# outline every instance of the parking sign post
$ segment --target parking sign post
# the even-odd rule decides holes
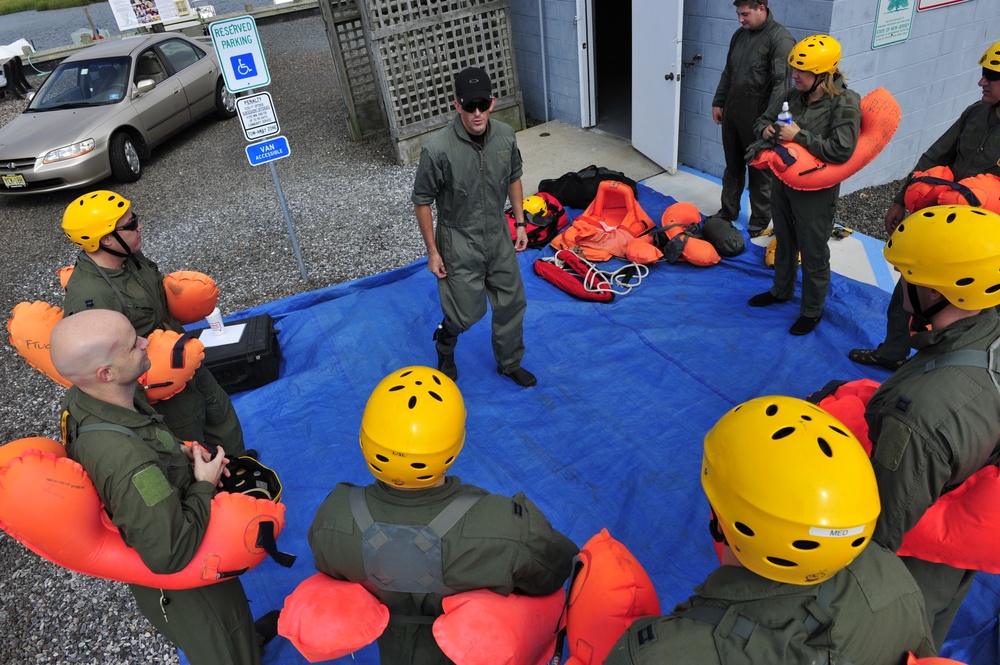
[[[235,93],[269,85],[270,78],[255,21],[250,15],[210,23],[209,30],[221,66],[226,87]],[[290,148],[284,135],[246,146],[246,154],[251,166],[268,164],[303,281],[309,281],[274,162],[290,155]],[[280,132],[270,95],[265,92],[254,96],[240,98],[237,102],[237,109],[245,138],[249,141],[254,141]]]

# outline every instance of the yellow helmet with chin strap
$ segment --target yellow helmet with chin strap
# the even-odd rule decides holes
[[[113,232],[118,220],[130,209],[130,201],[118,194],[105,190],[98,190],[81,196],[68,205],[64,213],[62,221],[62,227],[67,237],[74,243],[88,252],[93,252],[100,248],[100,239]]]
[[[702,469],[702,485],[722,532],[738,560],[749,570],[774,581],[803,585],[819,583],[846,567],[868,544],[881,508],[872,465],[858,440],[831,414],[803,400],[780,395],[753,399],[730,410],[705,436]]]
[[[533,195],[523,199],[523,209],[526,214],[534,215],[543,214],[547,211],[547,203],[541,196]]]
[[[833,74],[838,68],[842,52],[841,46],[838,41],[829,35],[813,35],[798,42],[789,53],[787,61],[793,68],[819,75],[825,73]]]
[[[1000,74],[1000,40],[988,48],[980,59],[979,64],[984,68]]]
[[[382,380],[373,391],[365,408],[359,436],[362,452],[370,471],[377,479],[397,487],[416,488],[432,486],[443,477],[464,446],[466,413],[462,396],[455,382],[436,369],[419,366],[412,366],[395,371]]]
[[[1000,304],[1000,214],[981,208],[955,205],[926,207],[908,216],[894,230],[883,251],[885,259],[899,271],[908,284],[935,289],[940,292],[949,303],[963,310],[986,309]]]

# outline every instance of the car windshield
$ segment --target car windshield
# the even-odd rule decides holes
[[[43,111],[64,108],[77,108],[118,103],[127,95],[130,60],[126,57],[118,57],[62,63],[47,78],[29,105],[28,111]]]

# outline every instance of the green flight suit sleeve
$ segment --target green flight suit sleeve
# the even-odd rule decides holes
[[[776,102],[779,110],[781,103],[786,97],[788,92],[791,88],[791,68],[788,62],[788,56],[795,44],[795,40],[786,30],[782,30],[772,45],[770,67],[772,83],[772,88],[767,107],[773,106]]]
[[[135,446],[126,435],[105,431],[85,433],[74,443],[76,454],[84,467],[91,470],[91,478],[111,517],[112,523],[119,528],[126,543],[136,550],[145,565],[154,573],[167,574],[177,572],[190,563],[204,536],[210,516],[210,505],[216,489],[208,482],[191,482],[183,492],[171,483],[167,476],[190,474],[190,464],[184,454],[178,450],[175,454],[158,456],[154,451]],[[166,458],[171,466],[165,474],[161,466]]]
[[[79,261],[77,267],[67,283],[63,306],[64,316],[67,317],[87,309],[103,309],[115,311],[127,315],[121,302],[103,279],[96,275],[84,274],[84,270],[79,268]]]
[[[416,205],[430,205],[434,203],[447,178],[443,163],[436,160],[426,146],[421,151],[420,158],[412,190],[411,201]]]
[[[527,595],[545,595],[553,593],[563,587],[572,570],[572,560],[579,552],[579,548],[567,537],[553,528],[540,509],[521,492],[513,496],[513,504],[522,508],[527,535],[521,539],[512,574],[514,592]]]

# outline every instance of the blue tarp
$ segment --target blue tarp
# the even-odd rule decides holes
[[[799,313],[799,300],[758,310],[747,306],[748,297],[771,287],[772,272],[763,265],[763,249],[748,243],[747,252],[709,268],[660,262],[638,288],[606,305],[574,300],[532,273],[533,261],[552,250],[532,250],[519,255],[528,301],[524,366],[538,375],[539,385],[526,391],[496,373],[487,318],[461,337],[456,357],[468,413],[466,446],[451,471],[465,481],[507,495],[524,490],[556,527],[581,545],[603,527],[628,547],[651,575],[665,613],[691,592],[717,564],[707,529],[707,505],[698,480],[703,434],[732,406],[762,394],[805,396],[833,379],[886,378],[887,371],[857,365],[845,357],[850,347],[875,345],[882,337],[887,292],[834,274],[822,323],[810,336],[794,337],[787,330]],[[234,396],[249,446],[259,450],[263,461],[280,472],[288,513],[279,548],[300,556],[294,568],[284,570],[269,560],[242,577],[256,617],[280,607],[299,582],[315,573],[306,535],[316,509],[337,482],[372,483],[360,454],[357,431],[370,390],[388,373],[406,365],[437,363],[431,335],[441,317],[435,279],[420,260],[401,269],[287,298],[229,317],[233,319],[266,312],[277,318],[283,356],[280,379],[264,387]],[[997,617],[1000,612],[1000,576],[980,574],[957,619],[944,654],[977,665],[1000,663]],[[266,648],[266,664],[306,663],[289,642],[279,637]],[[640,203],[655,221],[672,200],[640,184]],[[378,663],[375,645],[356,653],[357,663]]]

